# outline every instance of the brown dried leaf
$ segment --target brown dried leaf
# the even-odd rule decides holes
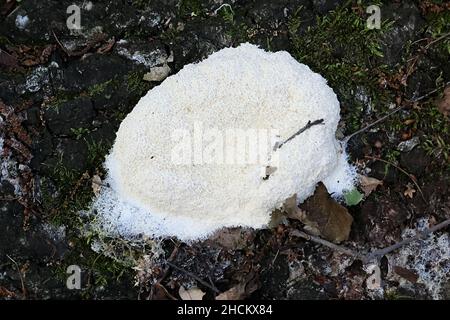
[[[46,63],[51,55],[55,48],[55,45],[47,45],[42,51],[40,57],[40,62],[42,63]]]
[[[307,199],[304,204],[301,205],[301,208],[306,211],[306,217],[301,221],[306,225],[307,229],[319,234],[329,241],[338,243],[347,240],[349,236],[353,219],[346,208],[341,205],[331,198],[325,186],[320,182],[317,187],[313,196]]]
[[[92,179],[92,189],[95,196],[98,197],[100,194],[101,189],[102,185],[102,181],[100,177],[98,175],[94,175]]]
[[[246,297],[245,290],[245,284],[238,284],[238,285],[216,296],[215,300],[241,300],[245,298]]]
[[[40,62],[41,61],[36,59],[32,58],[34,59],[27,59],[21,62],[22,65],[28,67],[34,66],[39,64]]]
[[[113,37],[104,45],[97,49],[97,53],[103,54],[109,52],[113,47],[115,43],[115,38]]]
[[[364,190],[364,193],[366,197],[372,193],[378,186],[383,184],[383,181],[381,181],[375,178],[362,175],[359,175],[360,185],[363,192]]]
[[[407,185],[407,189],[404,192],[404,196],[406,196],[412,199],[414,195],[414,194],[416,191],[409,182]]]
[[[445,117],[448,117],[450,114],[450,86],[447,86],[444,91],[444,94],[442,98],[436,102],[438,109]]]
[[[239,283],[228,290],[216,296],[215,300],[242,300],[248,297],[259,288],[258,273],[253,270],[248,273],[244,275],[240,275],[237,279]]]
[[[18,296],[13,292],[9,290],[4,287],[0,287],[0,298],[14,298]]]
[[[0,49],[0,66],[11,67],[17,67],[17,59],[13,56],[5,51]]]
[[[396,274],[412,283],[416,283],[417,282],[419,278],[418,274],[411,270],[399,266],[395,266],[394,265],[393,270]]]
[[[228,250],[239,250],[248,247],[253,241],[255,234],[252,230],[239,228],[225,228],[218,231],[212,235],[208,241],[210,241],[215,244],[219,244],[222,247]]]
[[[182,300],[202,300],[205,293],[200,289],[196,287],[193,287],[189,289],[186,289],[182,286],[180,286],[179,291],[179,295]]]

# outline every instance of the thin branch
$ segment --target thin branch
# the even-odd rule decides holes
[[[374,157],[370,156],[365,156],[365,158],[373,160],[382,162],[392,166],[399,170],[401,172],[408,176],[417,188],[421,196],[425,203],[426,201],[422,191],[415,178],[413,178],[413,176],[403,169],[397,165],[392,162],[379,158]]]
[[[346,145],[350,139],[359,134],[366,131],[381,122],[385,120],[399,111],[405,108],[407,106],[405,105],[396,108],[392,111],[386,115],[371,123],[363,128],[356,131],[356,132],[352,133],[343,139],[343,144]],[[425,99],[440,90],[440,88],[437,88],[419,97],[408,101],[415,103]],[[448,82],[444,85],[447,86],[450,82]]]
[[[394,114],[403,109],[404,109],[405,106],[399,106],[392,111],[386,115],[382,117],[368,125],[345,137],[343,141],[344,145],[346,145],[350,139],[359,134],[366,131],[372,127],[383,121]]]
[[[221,5],[216,9],[214,11],[214,15],[217,15],[218,11],[222,9],[224,7],[228,7],[234,16],[234,12],[231,5],[226,3],[225,3]]]
[[[52,32],[52,33],[57,43],[64,52],[70,57],[72,56],[71,52],[60,42],[53,29]]]
[[[299,230],[295,230],[291,232],[291,236],[296,236],[304,239],[310,241],[320,244],[329,248],[360,260],[365,264],[375,261],[380,259],[387,254],[413,242],[424,239],[433,233],[437,231],[445,228],[450,225],[450,218],[440,223],[421,232],[417,232],[416,236],[405,239],[395,244],[382,249],[376,250],[372,252],[367,254],[363,254],[353,250],[333,243],[316,236],[311,235]]]
[[[155,286],[157,286],[162,289],[169,298],[175,301],[178,300],[178,299],[171,294],[169,292],[161,283],[156,283]]]
[[[440,41],[450,36],[450,32],[448,33],[447,33],[437,38],[429,43],[423,48],[428,49],[429,49],[429,47],[435,43]]]
[[[324,120],[323,119],[319,119],[312,122],[310,120],[306,125],[291,136],[285,140],[285,141],[275,145],[273,150],[276,151],[276,150],[281,148],[282,146],[296,137],[308,129],[315,125],[324,124]]]
[[[216,293],[221,293],[217,288],[211,285],[196,275],[168,261],[166,261],[167,264],[173,268],[185,274],[194,279],[200,283],[204,286],[210,289]]]
[[[407,238],[395,244],[385,248],[377,250],[367,255],[367,260],[369,261],[373,260],[377,260],[389,253],[403,246],[418,240],[422,240],[427,237],[432,233],[439,230],[444,228],[450,225],[450,218],[436,225],[421,232],[417,232],[415,237]]]
[[[162,281],[166,278],[169,273],[170,267],[166,266],[161,276],[153,286],[151,287],[150,292],[147,298],[148,300],[152,300],[153,299],[154,291],[154,286],[158,286],[161,285]],[[172,252],[167,260],[167,262],[173,261],[177,254],[179,249],[179,244],[175,243],[175,246]]]
[[[5,255],[9,258],[8,259],[12,261],[16,268],[20,278],[22,291],[23,298],[25,298],[27,294],[27,291],[25,285],[24,280],[21,269],[20,268],[17,262],[12,258],[8,255]]]
[[[19,199],[19,197],[6,197],[4,198],[0,198],[0,201],[4,201],[6,202],[11,201],[15,201]]]
[[[272,151],[275,151],[279,149],[285,144],[293,139],[308,129],[315,125],[324,124],[324,120],[323,119],[319,119],[312,122],[309,120],[307,124],[299,130],[284,141],[280,143],[281,142],[277,142],[274,146]],[[263,176],[263,180],[267,180],[269,179],[271,174],[275,172],[277,168],[275,167],[267,166],[266,169],[266,173],[264,177]]]
[[[351,256],[358,259],[362,259],[365,257],[364,256],[357,252],[348,248],[344,247],[328,241],[316,236],[308,234],[302,231],[298,230],[295,230],[290,233],[293,236],[299,237],[304,239],[310,241],[323,245],[332,249],[336,251],[341,252],[349,256]]]

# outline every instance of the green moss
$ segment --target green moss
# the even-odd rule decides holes
[[[54,167],[52,172],[49,177],[43,178],[41,190],[43,199],[43,207],[51,223],[58,225],[64,225],[70,227],[79,226],[80,218],[77,213],[80,210],[86,209],[90,203],[93,195],[89,180],[80,173],[65,167],[60,160]]]
[[[391,25],[388,21],[383,21],[381,30],[369,30],[366,25],[367,15],[360,15],[352,9],[350,0],[347,3],[326,15],[316,18],[316,24],[300,32],[302,23],[301,14],[303,7],[299,8],[290,18],[288,25],[289,33],[293,49],[292,53],[298,61],[306,64],[326,78],[337,94],[344,110],[344,119],[350,132],[360,128],[364,112],[364,105],[355,99],[356,90],[362,88],[366,96],[370,97],[372,108],[379,108],[388,98],[388,93],[379,91],[377,74],[382,71],[387,72],[386,67],[380,63],[382,39],[383,34]]]
[[[181,0],[179,3],[179,13],[181,17],[185,16],[198,17],[203,16],[205,12],[204,12],[202,8],[202,4],[201,0]]]
[[[99,287],[106,288],[109,286],[114,287],[122,281],[126,281],[129,287],[131,284],[133,272],[130,265],[124,264],[91,250],[87,244],[79,241],[73,243],[75,249],[69,252],[65,258],[53,271],[55,277],[64,284],[68,278],[67,269],[70,265],[76,265],[80,267],[84,276],[82,277],[81,290],[79,293],[83,299],[88,299],[93,298]]]
[[[61,105],[69,101],[74,100],[80,96],[79,94],[62,91],[59,91],[46,103],[49,107],[58,109]]]
[[[5,36],[0,36],[0,45],[4,46],[5,45],[13,45],[13,43]]]
[[[91,97],[99,95],[103,93],[109,86],[113,86],[115,84],[115,80],[113,79],[111,79],[107,81],[99,84],[94,85],[90,88],[88,90],[88,95]]]
[[[223,20],[228,23],[233,23],[234,21],[234,13],[233,9],[229,6],[223,5],[225,6],[222,6],[218,12],[217,12],[220,17],[222,17]]]
[[[303,34],[299,34],[298,30],[302,22],[300,16],[301,7],[291,18],[289,24],[289,31],[294,49],[294,54],[299,61],[307,64],[317,71],[321,73],[334,85],[341,85],[343,80],[352,84],[364,84],[372,81],[368,76],[373,62],[377,61],[377,58],[382,57],[381,46],[381,37],[383,33],[389,26],[388,22],[383,23],[381,30],[371,30],[366,27],[366,17],[359,15],[352,10],[349,5],[344,5],[324,16],[317,18],[316,25],[309,29]]]
[[[84,136],[90,132],[90,130],[89,129],[80,127],[81,128],[72,128],[70,129],[72,134],[74,135],[76,140],[79,140]]]
[[[144,9],[153,1],[149,0],[132,0],[132,6],[138,9]]]
[[[89,165],[90,167],[98,169],[103,163],[107,154],[111,147],[111,143],[103,141],[87,141],[88,151],[88,159]]]
[[[407,295],[399,293],[397,290],[393,289],[389,290],[385,293],[385,299],[388,300],[414,300],[414,297]]]
[[[431,158],[433,162],[441,166],[443,170],[450,170],[450,127],[448,121],[444,116],[432,102],[428,102],[423,105],[421,110],[414,110],[411,117],[417,121],[415,123],[416,129],[424,133],[422,138],[423,142],[423,148]]]
[[[128,91],[136,95],[142,96],[143,95],[150,89],[151,85],[147,82],[143,80],[144,72],[140,71],[136,71],[138,72],[132,72],[128,74],[127,73],[126,79],[127,87]]]
[[[92,217],[80,215],[80,211],[89,209],[94,197],[91,178],[103,161],[109,147],[107,143],[88,143],[90,172],[82,173],[66,168],[60,159],[54,166],[48,177],[43,177],[41,183],[41,190],[43,202],[43,209],[47,214],[48,223],[58,226],[65,226],[68,241],[72,244],[73,248],[64,259],[53,271],[55,275],[60,281],[65,282],[67,278],[66,270],[69,265],[79,265],[83,272],[87,273],[87,281],[83,282],[81,294],[84,298],[90,298],[98,287],[114,286],[125,275],[131,278],[134,273],[131,267],[136,261],[137,257],[136,252],[123,241],[119,239],[107,239],[100,230],[86,227],[92,222]],[[99,242],[103,247],[100,253],[94,252],[90,246],[95,242]]]

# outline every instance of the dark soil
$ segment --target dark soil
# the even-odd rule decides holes
[[[367,274],[361,262],[308,241],[292,236],[291,231],[303,227],[296,219],[287,219],[270,229],[255,231],[230,230],[224,239],[213,239],[189,245],[170,238],[162,241],[158,258],[147,246],[122,243],[120,239],[101,239],[85,230],[86,221],[79,212],[88,208],[93,195],[91,180],[94,175],[104,176],[102,163],[115,138],[120,123],[144,94],[159,83],[143,81],[143,75],[154,67],[168,64],[173,75],[188,63],[195,62],[222,48],[249,41],[271,51],[285,50],[329,80],[341,103],[341,125],[337,134],[343,137],[382,117],[399,105],[403,109],[369,130],[352,138],[349,143],[351,159],[365,175],[381,180],[383,184],[358,204],[348,208],[354,219],[349,240],[341,244],[360,250],[388,246],[400,240],[405,229],[414,228],[422,219],[435,224],[450,218],[450,136],[448,119],[437,106],[450,79],[450,6],[444,1],[379,1],[383,21],[381,30],[368,30],[365,26],[367,1],[263,0],[246,1],[232,0],[218,10],[223,0],[143,0],[95,1],[91,9],[81,8],[81,32],[73,33],[66,26],[67,8],[73,1],[50,0],[10,2],[3,0],[0,4],[0,117],[1,174],[0,195],[0,299],[109,299],[178,299],[179,287],[199,286],[209,299],[236,286],[241,299],[425,299],[450,297],[449,256],[435,256],[430,250],[442,250],[436,241],[423,242],[417,253],[398,266],[406,251],[396,252],[380,261],[382,282],[378,290],[369,290],[366,285]],[[77,264],[82,270],[82,290],[68,290],[66,268]],[[449,228],[437,232],[435,236],[444,238]],[[99,243],[110,245],[107,249],[95,249]],[[175,267],[166,264],[168,258]]]

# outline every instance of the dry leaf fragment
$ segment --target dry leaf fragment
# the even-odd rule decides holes
[[[12,55],[5,51],[0,49],[0,66],[13,67],[17,67],[17,61],[16,57],[12,56]]]
[[[412,199],[414,194],[416,191],[409,182],[407,185],[407,189],[404,192],[404,196],[406,196]]]
[[[227,250],[238,250],[243,249],[249,246],[253,242],[255,235],[253,231],[249,229],[237,228],[225,228],[216,232],[212,235],[208,241],[210,241],[215,244],[219,244],[222,247]]]
[[[362,175],[359,175],[359,177],[361,189],[364,193],[366,197],[372,193],[378,186],[383,184],[383,181],[381,181],[375,178]]]
[[[116,42],[115,39],[115,37],[112,37],[106,44],[97,49],[97,53],[104,54],[108,52],[112,49]]]
[[[297,202],[297,194],[294,194],[294,195],[284,201],[283,208],[282,208],[288,218],[297,220],[302,221],[306,217],[306,213],[298,207]]]
[[[442,98],[436,102],[438,109],[445,117],[448,117],[450,114],[450,86],[447,86],[444,90],[444,94]]]
[[[179,295],[182,300],[202,300],[205,293],[200,289],[196,287],[193,287],[189,289],[186,289],[182,286],[180,286],[179,291]]]
[[[245,284],[240,284],[234,287],[233,287],[226,291],[216,296],[215,300],[241,300],[245,298]]]
[[[252,271],[249,273],[243,276],[238,279],[239,283],[233,287],[226,291],[216,296],[215,300],[242,300],[248,297],[259,288],[258,275],[256,272]]]
[[[92,179],[92,189],[95,196],[97,197],[99,196],[102,184],[102,180],[101,179],[98,175],[94,175]]]
[[[353,217],[349,214],[347,209],[331,198],[326,188],[323,183],[319,183],[315,191],[314,195],[307,199],[304,204],[301,205],[301,208],[306,211],[306,216],[302,221],[306,226],[309,231],[322,236],[329,241],[338,243],[347,240],[349,236],[353,219]]]
[[[396,274],[412,283],[417,283],[419,277],[417,273],[411,270],[399,266],[395,266],[394,265],[393,270]]]
[[[21,62],[22,65],[28,67],[34,66],[39,64],[41,62],[38,59],[30,58],[27,59]]]

